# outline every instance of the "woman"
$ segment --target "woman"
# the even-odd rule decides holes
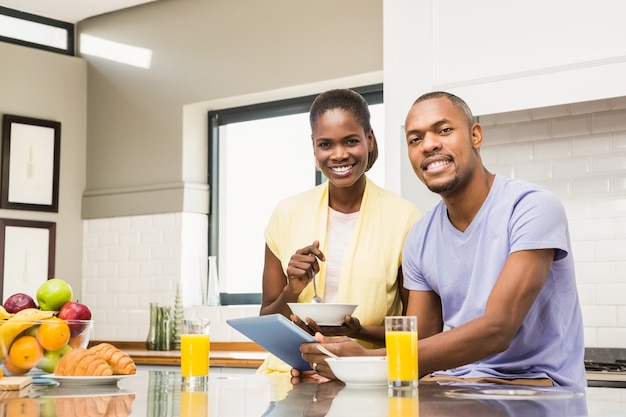
[[[273,213],[265,231],[266,244],[261,315],[278,313],[291,317],[288,302],[311,302],[313,294],[312,277],[315,277],[318,291],[327,302],[349,303],[358,305],[354,313],[342,326],[320,328],[313,322],[307,323],[312,331],[320,331],[326,335],[346,335],[357,339],[369,347],[384,345],[384,316],[402,314],[406,301],[406,292],[402,286],[401,251],[406,234],[420,216],[414,204],[378,187],[366,177],[365,173],[372,167],[378,156],[376,139],[371,126],[368,104],[362,96],[350,90],[336,89],[323,93],[316,98],[310,110],[311,139],[317,166],[328,181],[310,190],[280,202]],[[267,360],[259,371],[264,372],[276,370]]]

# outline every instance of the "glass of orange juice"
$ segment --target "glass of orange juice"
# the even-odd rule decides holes
[[[209,369],[210,336],[209,331],[210,319],[197,318],[195,319],[182,319],[181,346],[181,366],[182,384],[184,389],[192,389],[204,387],[208,384]]]
[[[418,386],[418,340],[417,317],[413,316],[389,316],[385,318],[385,331],[386,347],[388,362],[388,386],[393,389],[414,388]]]

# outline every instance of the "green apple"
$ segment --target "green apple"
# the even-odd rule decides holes
[[[34,325],[30,327],[24,332],[24,336],[25,335],[31,336],[36,338],[38,330],[39,325]]]
[[[57,278],[53,278],[44,282],[38,289],[36,295],[37,301],[41,310],[46,311],[59,311],[64,304],[72,300],[73,296],[73,292],[71,286],[64,280]]]
[[[43,357],[37,366],[41,370],[48,373],[53,373],[55,367],[60,358],[72,349],[69,345],[66,345],[61,348],[57,350],[53,351],[45,351]]]

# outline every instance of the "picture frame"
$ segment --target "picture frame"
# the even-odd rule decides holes
[[[54,277],[55,272],[56,232],[56,223],[40,221],[0,218],[0,300],[4,301],[11,295],[19,292],[28,294],[35,299],[37,290],[43,282]]]
[[[58,212],[61,122],[4,114],[3,118],[2,135],[2,162],[0,208],[22,210]]]

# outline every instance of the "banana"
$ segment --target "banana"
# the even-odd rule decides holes
[[[12,315],[12,317],[0,323],[0,359],[4,358],[7,353],[12,342],[20,333],[36,324],[32,321],[43,320],[50,318],[54,315],[54,312],[48,311],[43,311],[36,308],[27,308]]]
[[[4,307],[0,305],[0,320],[5,320],[10,318],[14,315],[12,313],[8,313]]]

